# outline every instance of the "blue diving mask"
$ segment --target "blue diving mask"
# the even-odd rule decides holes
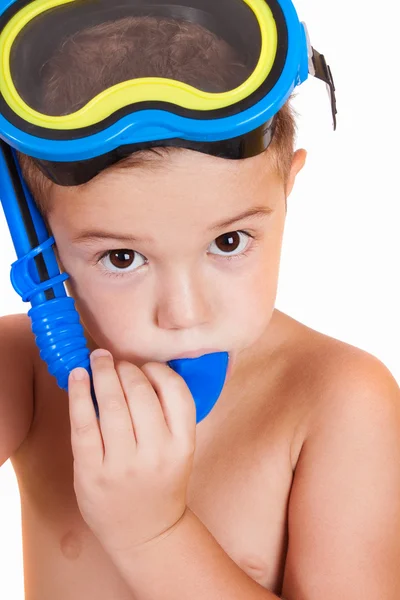
[[[24,301],[32,303],[29,313],[40,355],[62,389],[67,390],[69,371],[79,366],[90,371],[89,352],[73,298],[67,296],[64,284],[69,274],[60,273],[53,249],[55,242],[38,211],[21,173],[16,152],[29,155],[45,176],[58,185],[72,186],[86,183],[104,169],[134,152],[149,148],[175,146],[234,160],[255,156],[268,148],[274,136],[277,114],[295,88],[312,75],[327,84],[335,128],[337,112],[334,81],[325,57],[312,48],[305,24],[300,22],[291,0],[33,0],[0,0],[0,198],[18,258],[11,270],[11,284]],[[52,75],[49,70],[53,59],[68,40],[84,34],[88,29],[114,22],[151,17],[199,25],[228,44],[241,69],[235,78],[220,90],[206,81],[196,87],[182,77],[165,78],[149,72],[130,79],[124,74],[112,84],[77,99],[66,97],[63,107],[51,105],[46,90]],[[173,360],[168,364],[184,378],[194,398],[198,423],[207,416],[215,405],[224,387],[229,359],[226,351],[192,359]],[[74,69],[66,64],[65,75],[73,79]]]

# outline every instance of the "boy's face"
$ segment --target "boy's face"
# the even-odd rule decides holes
[[[230,161],[182,149],[145,167],[131,167],[104,172],[84,186],[68,188],[53,186],[49,223],[56,240],[58,255],[63,268],[70,276],[70,289],[89,337],[91,349],[98,346],[108,348],[117,360],[127,360],[140,366],[149,361],[165,362],[173,358],[204,354],[213,351],[229,351],[233,363],[261,337],[272,315],[276,297],[281,249],[286,212],[286,197],[283,184],[264,155],[240,161]],[[289,196],[296,175],[305,162],[305,151],[298,151],[295,155],[287,191]],[[261,212],[236,220],[239,215],[256,210]]]

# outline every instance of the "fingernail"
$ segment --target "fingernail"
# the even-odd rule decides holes
[[[80,381],[84,379],[87,375],[87,371],[83,368],[80,367],[73,370],[70,375],[72,379],[76,381]]]
[[[106,356],[111,357],[111,353],[108,351],[104,349],[97,349],[91,353],[91,358],[95,358],[94,359],[101,357],[105,357]]]

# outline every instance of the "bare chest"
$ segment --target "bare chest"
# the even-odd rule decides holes
[[[248,575],[265,587],[278,594],[281,587],[287,547],[287,509],[292,479],[287,424],[275,414],[270,427],[261,428],[248,417],[245,428],[237,418],[219,437],[199,436],[194,465],[188,492],[188,506],[203,522],[225,551]],[[30,436],[13,461],[21,493],[24,546],[24,561],[27,595],[26,600],[44,599],[57,597],[61,600],[79,600],[91,593],[101,600],[116,597],[120,600],[132,600],[131,596],[107,556],[81,518],[73,488],[73,460],[71,448],[67,395],[51,385],[38,403],[35,424]]]
[[[233,444],[219,453],[217,448],[195,467],[189,491],[189,505],[236,564],[257,582],[272,591],[280,592],[287,550],[287,510],[292,479],[289,455],[284,443],[276,445],[276,442],[262,444],[255,439],[245,445]]]

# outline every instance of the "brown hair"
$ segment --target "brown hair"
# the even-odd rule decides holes
[[[226,91],[240,85],[246,77],[246,69],[227,43],[199,25],[165,18],[145,17],[127,17],[122,19],[85,29],[64,40],[57,52],[43,68],[43,94],[41,100],[43,111],[59,115],[68,114],[79,109],[97,94],[111,86],[128,79],[149,76],[174,78],[207,91]],[[278,113],[276,131],[268,153],[286,188],[294,150],[295,126],[294,112],[288,101]],[[18,153],[23,175],[43,216],[47,216],[49,193],[53,183],[44,176],[29,156]],[[109,169],[142,165],[149,161],[155,155],[159,157],[180,149],[172,148],[159,148],[135,152],[127,158],[113,165]]]

